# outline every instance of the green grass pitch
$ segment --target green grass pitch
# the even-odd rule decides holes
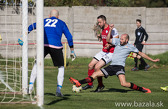
[[[106,88],[102,91],[104,92],[96,93],[92,92],[96,89],[97,85],[97,80],[94,81],[94,87],[95,88],[84,91],[83,89],[81,93],[76,93],[72,92],[72,85],[69,81],[69,77],[71,76],[79,80],[84,78],[87,77],[87,66],[91,60],[91,58],[77,58],[76,60],[72,62],[69,58],[68,61],[68,65],[65,69],[65,75],[64,82],[62,90],[63,95],[65,96],[63,98],[57,97],[55,95],[56,88],[57,82],[56,83],[57,73],[57,68],[54,68],[51,60],[46,58],[45,63],[45,73],[44,78],[45,76],[44,104],[43,108],[41,108],[34,104],[0,104],[0,109],[109,109],[123,109],[121,108],[128,109],[133,108],[140,109],[151,109],[155,108],[166,109],[168,108],[168,92],[165,92],[160,89],[161,86],[167,86],[168,84],[168,73],[167,69],[168,65],[165,65],[165,63],[161,61],[160,63],[156,64],[159,68],[152,67],[147,71],[139,70],[141,71],[133,72],[129,70],[134,66],[134,61],[130,59],[127,59],[126,69],[126,79],[128,82],[132,82],[140,86],[142,86],[151,89],[152,93],[148,94],[122,87],[119,82],[118,78],[116,76],[108,77],[107,79],[103,78],[103,82]],[[117,103],[132,103],[133,107],[128,104],[125,106],[117,106],[116,107]],[[156,63],[152,63],[148,61],[149,65],[153,66]],[[162,56],[159,57],[163,58]],[[154,104],[151,103],[155,103],[154,107]]]

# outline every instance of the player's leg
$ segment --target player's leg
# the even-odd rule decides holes
[[[97,79],[97,77],[105,77],[106,78],[110,75],[111,76],[116,74],[114,73],[113,72],[113,67],[110,65],[105,68],[102,68],[102,69],[95,72],[91,75],[91,76],[79,81],[71,77],[69,78],[70,82],[74,84],[78,87],[82,85],[83,84],[93,82],[93,80]]]
[[[111,62],[111,61],[113,54],[114,53],[105,53],[101,60],[95,65],[95,71],[99,70],[104,66],[110,62]],[[103,81],[102,77],[98,77],[97,79],[98,81],[98,85],[95,91],[93,92],[98,92],[103,90],[105,86],[103,85]]]
[[[141,66],[144,67],[145,67],[145,71],[147,71],[150,67],[141,56],[139,59],[141,63]],[[138,44],[137,47],[138,50],[142,52],[143,48],[144,45],[140,44]]]
[[[31,72],[29,84],[28,94],[31,94],[33,90],[33,86],[36,78],[37,76],[37,64],[35,63]]]
[[[104,87],[102,77],[98,77],[97,79],[98,83],[98,85],[95,91],[93,92],[98,92],[104,89],[105,85]],[[95,66],[95,71],[97,71],[101,69],[104,65],[106,65],[106,63],[104,62],[105,61],[101,59]]]
[[[93,73],[95,70],[94,71],[95,66],[99,61],[102,57],[102,51],[98,53],[93,57],[93,58],[91,62],[89,63],[88,68],[88,77],[90,77]],[[93,88],[93,82],[91,82],[86,85],[87,86],[82,87],[83,90],[90,89],[88,88]]]
[[[92,75],[95,70],[94,71],[95,66],[99,61],[99,60],[95,58],[94,57],[90,63],[89,62],[88,69],[88,77]],[[91,86],[94,84],[92,83],[87,83]]]
[[[74,84],[78,87],[82,85],[83,84],[92,82],[96,79],[98,78],[96,77],[100,77],[104,76],[104,75],[101,70],[99,70],[95,72],[89,77],[87,77],[81,80],[79,80],[79,81],[71,77],[69,78],[70,82]]]
[[[28,93],[31,94],[33,90],[33,86],[37,76],[37,66],[36,61],[31,72],[30,78],[29,85]],[[48,47],[44,47],[44,59],[45,57],[49,52],[49,48]]]
[[[61,89],[63,84],[64,78],[64,66],[59,66],[58,69],[57,82],[57,88],[56,92],[61,93]]]
[[[141,61],[141,65],[145,67],[145,71],[147,71],[150,67],[145,61],[141,56],[139,60]],[[140,44],[139,45],[138,50],[142,52],[143,48],[144,45]]]
[[[50,53],[53,63],[55,67],[58,66],[58,72],[57,79],[57,83],[56,96],[61,97],[64,95],[61,93],[61,89],[63,84],[64,78],[64,61],[62,49],[58,49],[50,48]]]
[[[139,70],[138,67],[138,60],[137,56],[134,56],[137,54],[133,53],[134,60],[135,64],[134,68],[131,69],[131,71],[138,71]],[[139,45],[136,45],[136,49],[138,46]]]
[[[88,68],[88,77],[89,77],[93,74],[94,70],[95,64],[98,63],[98,60],[94,58],[93,58],[91,62],[89,63]],[[83,90],[90,89],[88,88],[93,88],[93,82],[91,82],[86,85],[87,86],[82,87]]]
[[[144,58],[140,57],[139,61],[140,60],[141,61],[141,65],[146,68],[143,70],[147,71],[150,67],[145,61]],[[138,50],[142,52],[143,47],[142,43],[139,49],[141,50]]]
[[[139,70],[138,67],[138,58],[136,56],[134,59],[135,64],[134,68],[130,69],[133,71],[138,71]]]
[[[127,82],[124,74],[119,74],[118,77],[120,81],[121,86],[130,88],[136,90],[141,91],[145,93],[151,93],[150,89],[149,89],[142,87],[136,85],[136,84],[129,82]]]

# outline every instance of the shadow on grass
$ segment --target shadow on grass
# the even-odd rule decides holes
[[[130,90],[120,89],[112,88],[107,89],[109,90],[104,90],[100,92],[117,92],[126,93],[130,91],[134,91],[135,90]],[[92,92],[94,92],[93,90]]]
[[[46,93],[43,95],[55,96],[55,94],[51,93]],[[66,97],[67,96],[72,96],[69,94],[65,94],[64,96]]]
[[[45,105],[52,105],[56,103],[64,100],[68,100],[69,98],[67,97],[72,95],[69,94],[65,94],[64,97],[57,97],[56,100],[53,101]],[[46,93],[43,95],[55,96],[56,98],[55,94],[51,93]]]

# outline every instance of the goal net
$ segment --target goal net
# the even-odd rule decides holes
[[[26,80],[23,80],[23,69],[22,69],[24,66],[23,62],[25,62],[23,58],[22,59],[23,53],[23,46],[18,45],[18,38],[24,39],[23,38],[23,24],[24,20],[22,15],[23,13],[22,11],[23,5],[21,0],[0,0],[0,103],[35,103],[36,99],[36,94],[35,89],[31,95],[29,95],[23,91],[27,91],[28,85],[28,78],[31,72],[33,65],[35,61],[36,49],[35,41],[36,39],[36,35],[35,37],[36,32],[31,33],[31,35],[28,39],[28,45],[30,45],[26,48],[29,50],[28,54],[29,58],[27,64],[27,74]],[[29,16],[29,20],[28,18],[29,23],[27,25],[32,23],[36,21],[35,16],[34,18],[35,12],[35,7],[34,9],[35,3],[31,0],[29,0],[28,11],[27,16]],[[25,87],[22,85],[26,83]],[[26,25],[24,29],[27,29]]]

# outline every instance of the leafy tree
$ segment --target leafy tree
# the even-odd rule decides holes
[[[168,7],[168,0],[44,0],[44,6],[71,6],[69,7],[74,6],[106,6],[123,7],[143,7],[141,6],[146,7]],[[20,5],[20,4],[22,0],[8,0],[7,4],[10,5],[12,5],[16,3],[16,5]],[[35,1],[36,0],[28,0],[29,4],[29,6],[33,5]],[[1,5],[6,3],[6,0],[0,0]]]

